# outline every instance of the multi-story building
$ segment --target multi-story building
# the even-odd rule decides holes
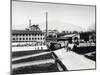
[[[45,36],[43,32],[42,32],[38,26],[39,25],[33,25],[28,28],[25,29],[27,30],[12,30],[12,43],[31,43],[29,44],[36,43],[43,44],[45,41]]]

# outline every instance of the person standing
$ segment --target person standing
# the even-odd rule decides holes
[[[75,37],[74,40],[74,44],[73,51],[76,51],[77,49],[77,45],[79,45],[79,42],[77,37]]]
[[[67,41],[65,41],[65,48],[67,51],[68,53],[69,49],[68,51],[68,46],[69,42]]]

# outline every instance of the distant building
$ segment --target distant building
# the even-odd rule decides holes
[[[15,43],[22,43],[20,42],[27,43],[32,43],[37,42],[43,44],[45,41],[45,36],[43,32],[42,32],[38,26],[39,25],[32,25],[28,28],[25,29],[27,30],[12,30],[12,34],[11,32],[12,36],[12,42]]]
[[[61,36],[56,40],[61,41],[69,41],[71,43],[76,41],[73,39],[77,38],[79,42],[94,42],[95,44],[96,40],[96,33],[94,32],[83,32],[81,33],[66,34],[65,36],[65,34]]]
[[[48,35],[55,35],[59,33],[57,30],[48,30]],[[42,31],[46,34],[46,30]]]
[[[36,24],[32,25],[28,28],[26,28],[26,30],[35,31],[40,31],[40,28],[38,27],[39,25],[38,24],[34,25]]]
[[[96,32],[83,32],[81,33],[80,34],[80,39],[82,39],[86,42],[91,41],[92,42],[96,42]]]
[[[48,31],[47,35],[48,34],[46,39],[48,40],[46,41],[56,41],[57,37],[57,34],[60,33],[56,30],[48,30]],[[46,33],[46,31],[42,31],[44,32],[45,35]]]
[[[80,34],[76,33],[78,34],[69,34],[62,36],[56,40],[61,41],[69,41],[69,43],[75,42],[74,41],[74,40],[76,37],[79,41],[80,37]]]

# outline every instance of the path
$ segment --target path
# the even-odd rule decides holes
[[[77,70],[90,69],[95,69],[95,61],[93,61],[87,58],[82,55],[77,54],[71,51],[69,52],[65,52],[67,51],[63,48],[64,49],[60,49],[55,51],[54,52],[62,62],[65,66],[65,68],[66,66],[68,70]]]

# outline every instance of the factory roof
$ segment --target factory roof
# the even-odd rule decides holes
[[[12,30],[12,34],[43,34],[43,32],[42,31],[38,31],[26,30]]]
[[[78,34],[71,34],[63,36],[64,37],[72,37],[76,35],[80,35]]]

